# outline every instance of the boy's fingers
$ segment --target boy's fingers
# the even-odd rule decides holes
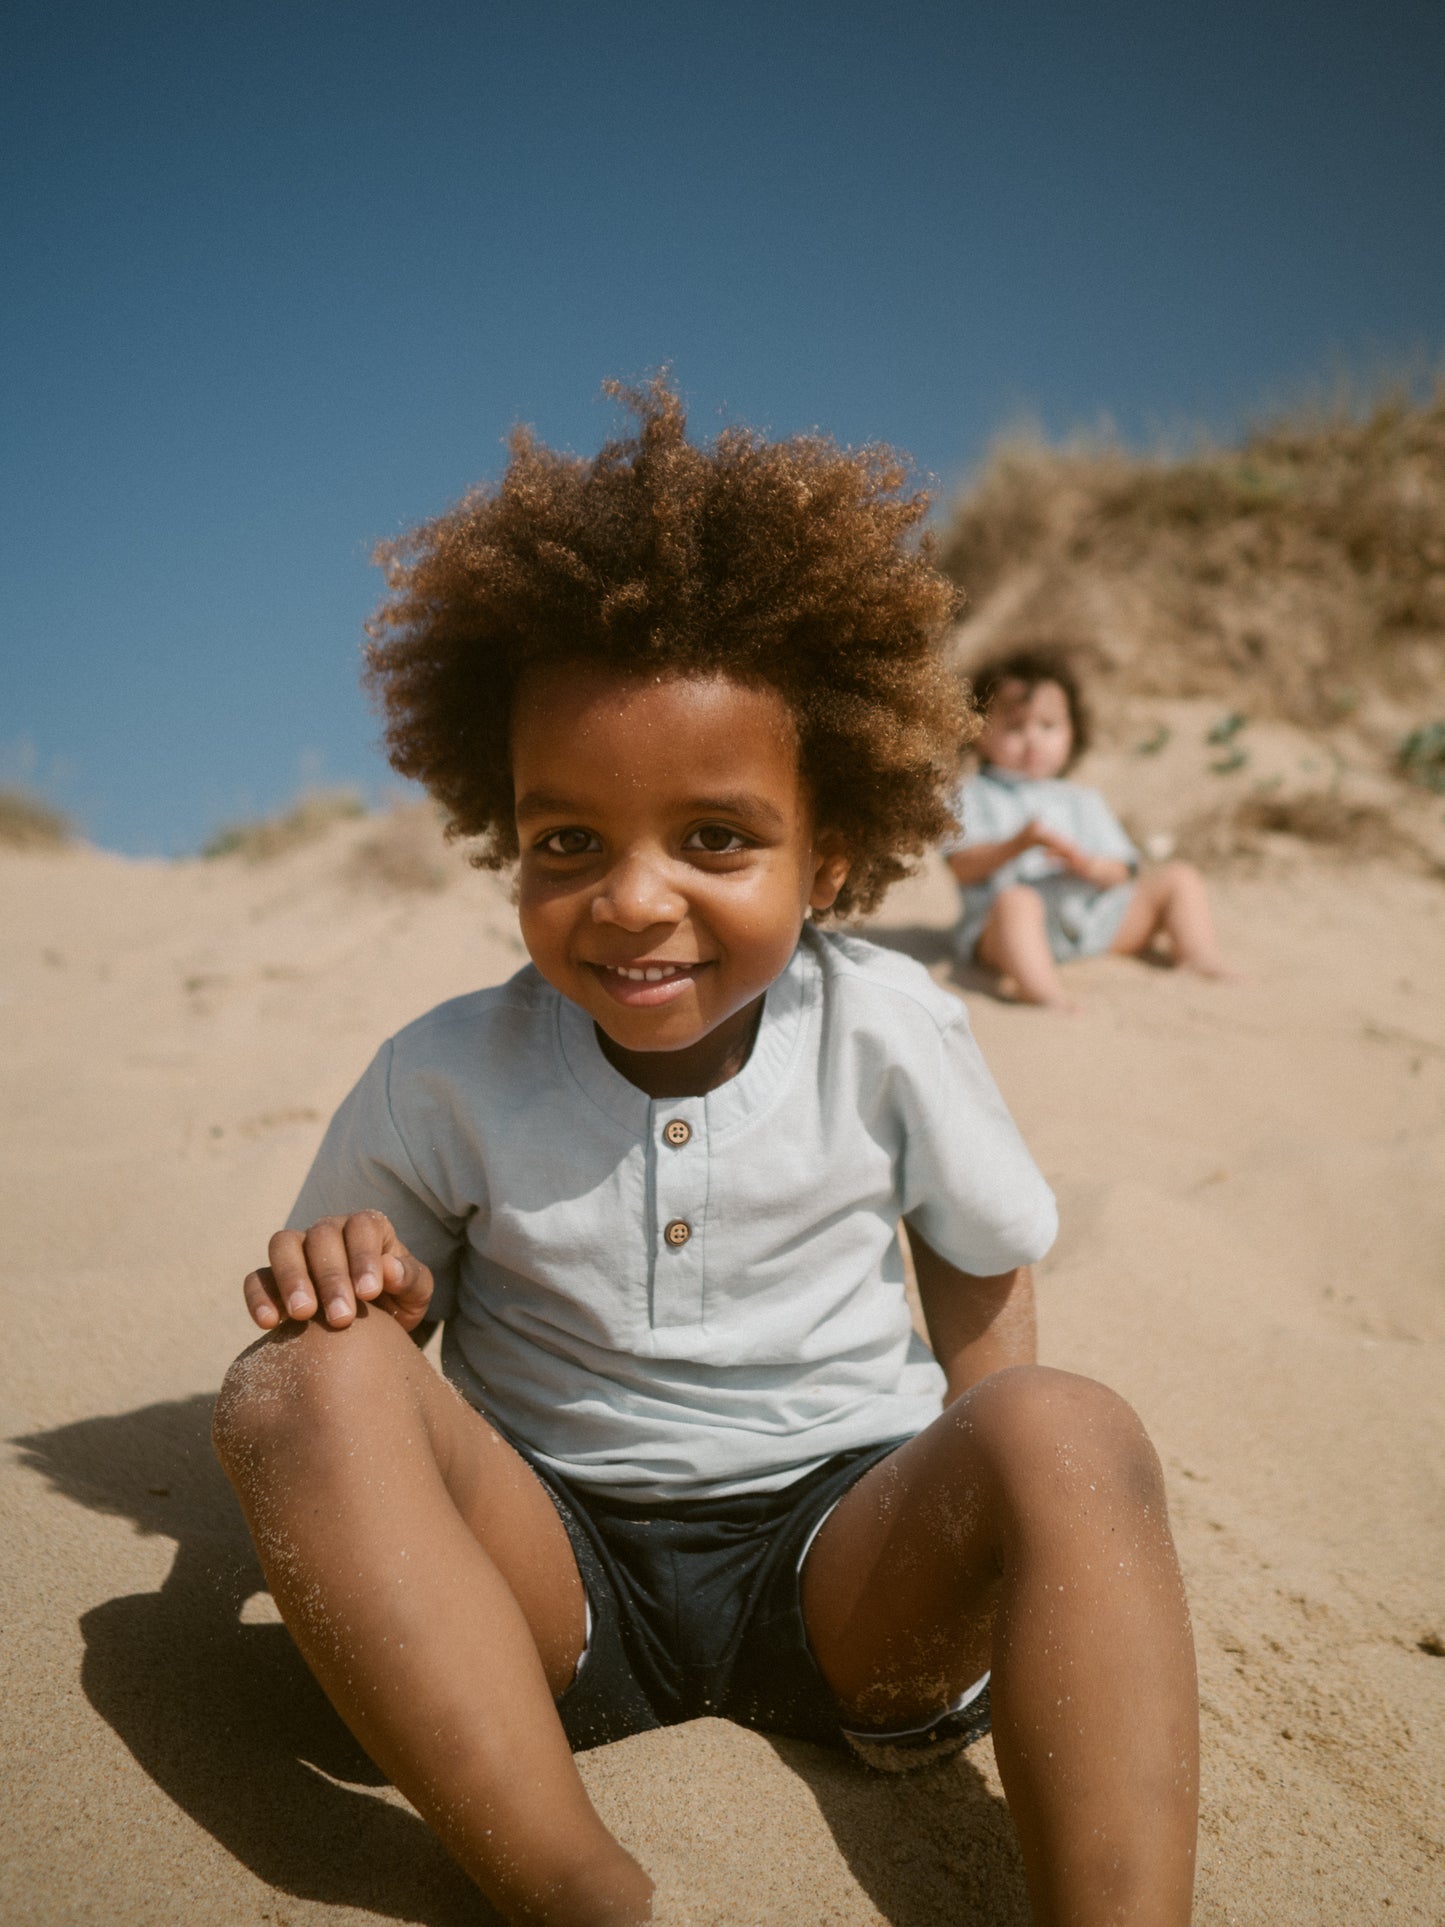
[[[334,1328],[346,1327],[355,1319],[357,1302],[352,1283],[351,1264],[344,1233],[346,1220],[332,1218],[319,1221],[304,1234],[302,1244],[308,1273],[327,1323]]]
[[[425,1315],[433,1295],[434,1285],[431,1271],[403,1247],[398,1246],[384,1259],[385,1273],[386,1307],[405,1330],[411,1330]]]
[[[316,1314],[317,1306],[301,1234],[290,1229],[275,1234],[269,1241],[268,1254],[277,1303],[289,1318],[304,1320]]]
[[[320,1220],[304,1233],[288,1230],[274,1234],[269,1246],[270,1265],[249,1275],[244,1288],[248,1312],[262,1329],[270,1330],[285,1317],[304,1322],[320,1310],[329,1326],[342,1329],[354,1322],[359,1305],[386,1296],[388,1309],[408,1330],[422,1320],[434,1290],[431,1274],[399,1241],[388,1218],[379,1211],[369,1210]]]
[[[254,1322],[264,1330],[271,1330],[280,1324],[284,1315],[280,1307],[280,1298],[270,1266],[247,1275],[242,1287],[248,1312]]]
[[[393,1228],[384,1214],[374,1209],[350,1214],[344,1222],[343,1236],[348,1258],[350,1279],[357,1299],[372,1300],[381,1293],[384,1285],[384,1252],[396,1242]]]
[[[429,1268],[407,1253],[405,1272],[400,1296],[410,1305],[415,1304],[424,1310],[433,1295],[434,1281]]]

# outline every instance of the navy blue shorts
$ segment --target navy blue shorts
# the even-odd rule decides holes
[[[602,1497],[543,1467],[516,1439],[511,1440],[552,1496],[569,1538],[588,1597],[589,1641],[575,1678],[556,1705],[574,1752],[704,1716],[720,1717],[757,1730],[855,1751],[871,1764],[892,1769],[924,1763],[971,1743],[989,1730],[987,1680],[920,1727],[884,1734],[849,1731],[809,1649],[801,1610],[799,1566],[813,1535],[834,1504],[864,1473],[905,1441],[897,1439],[840,1454],[780,1491],[658,1504]]]

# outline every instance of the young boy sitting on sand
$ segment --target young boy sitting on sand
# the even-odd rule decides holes
[[[943,846],[964,901],[955,943],[961,962],[978,961],[1011,983],[1020,1001],[1073,1009],[1058,976],[1057,963],[1107,952],[1138,957],[1165,937],[1176,963],[1215,978],[1229,975],[1220,957],[1204,882],[1192,865],[1174,860],[1139,874],[1139,853],[1099,792],[1061,779],[1089,744],[1089,719],[1067,650],[1045,645],[1015,649],[989,659],[974,672],[973,689],[984,719],[976,745],[981,767],[960,789],[953,805],[962,831]]]
[[[962,1005],[899,955],[819,929],[818,919],[863,912],[948,825],[948,791],[971,720],[940,653],[953,597],[907,536],[925,508],[888,454],[728,432],[708,451],[688,444],[679,400],[659,383],[630,399],[640,430],[587,463],[515,438],[505,478],[395,546],[370,658],[396,768],[423,780],[495,865],[516,862],[520,924],[532,961],[508,983],[445,1003],[387,1041],[333,1120],[289,1222],[244,1290],[261,1337],[226,1375],[215,1434],[287,1626],[344,1720],[502,1914],[512,1921],[621,1924],[654,1918],[652,1882],[591,1808],[571,1751],[707,1714],[841,1748],[884,1766],[928,1761],[992,1729],[1039,1922],[1187,1921],[1196,1815],[1196,1713],[1191,1640],[1156,1458],[1132,1411],[1097,1383],[1036,1365],[1030,1271],[1054,1237],[1054,1204],[979,1057]],[[906,1222],[933,1351],[910,1330],[899,1223]],[[447,1385],[411,1341],[442,1317]]]

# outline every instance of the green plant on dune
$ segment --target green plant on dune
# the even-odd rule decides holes
[[[1246,726],[1247,718],[1238,711],[1233,711],[1214,724],[1207,732],[1206,741],[1211,745],[1229,745],[1241,729]]]
[[[1438,721],[1414,730],[1401,743],[1398,755],[1400,770],[1411,780],[1440,793],[1445,793],[1445,721]]]

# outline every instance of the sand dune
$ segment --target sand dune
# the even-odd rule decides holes
[[[355,823],[272,863],[133,864],[90,852],[0,855],[0,1026],[6,1303],[3,1627],[7,1651],[0,1917],[13,1925],[477,1920],[469,1888],[328,1713],[278,1625],[206,1438],[210,1401],[227,1361],[248,1338],[237,1284],[288,1203],[328,1114],[383,1034],[441,997],[509,974],[521,957],[504,888],[448,859],[378,862],[419,830]],[[1197,1918],[1206,1923],[1438,1922],[1445,1914],[1445,1584],[1441,1374],[1445,1322],[1445,891],[1424,873],[1319,859],[1266,838],[1252,872],[1219,880],[1222,927],[1253,981],[1228,990],[1109,960],[1077,967],[1078,1019],[1013,1009],[965,987],[979,1038],[1063,1206],[1063,1236],[1040,1277],[1044,1357],[1104,1378],[1136,1403],[1161,1449],[1194,1605],[1204,1701],[1205,1809]],[[998,1924],[1028,1917],[990,1749],[904,1782],[878,1781],[824,1754],[704,1722],[587,1755],[583,1771],[605,1815],[698,1927]],[[952,893],[935,869],[891,899],[882,933],[943,972]]]

